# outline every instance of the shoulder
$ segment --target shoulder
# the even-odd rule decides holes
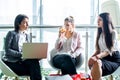
[[[113,28],[112,33],[116,33],[118,32],[114,29]]]
[[[115,30],[113,30],[112,33],[112,35],[117,35],[117,31]]]
[[[73,32],[75,33],[73,34],[80,35],[80,32],[76,31]]]
[[[8,31],[8,34],[15,34],[16,33],[13,29],[12,31]]]
[[[112,33],[112,38],[119,38],[117,37],[118,35],[118,34],[116,30],[113,30]]]
[[[12,31],[8,31],[7,36],[12,36],[18,33],[13,30]]]
[[[80,37],[80,32],[76,31],[75,30],[73,34],[74,36],[75,37]]]

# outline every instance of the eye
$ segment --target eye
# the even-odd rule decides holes
[[[102,19],[99,19],[99,21],[102,21]]]

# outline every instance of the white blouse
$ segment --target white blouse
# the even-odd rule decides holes
[[[19,36],[20,34],[19,40],[19,44],[18,42],[19,46],[19,51],[22,51],[23,42],[24,44],[26,41],[26,35],[24,31],[19,31]]]
[[[100,37],[98,41],[98,44],[101,52],[107,51],[111,56],[112,54],[112,52],[115,51],[119,51],[118,43],[117,38],[117,33],[114,29],[112,33],[113,47],[111,51],[107,48],[105,41],[105,37],[103,33],[100,34]]]
[[[62,50],[61,48],[60,53],[68,53],[68,55],[70,51],[71,53],[71,48],[72,38],[68,38],[70,39],[66,39],[64,40]]]

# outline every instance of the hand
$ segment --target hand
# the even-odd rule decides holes
[[[89,69],[90,67],[90,70],[93,65],[98,59],[97,60],[96,56],[93,56],[89,59],[88,63]]]
[[[59,33],[59,38],[64,38],[65,37],[65,33]]]
[[[62,33],[66,32],[66,28],[65,27],[61,27],[59,30],[60,33]]]
[[[59,38],[64,38],[65,36],[66,29],[63,27],[59,29]]]
[[[76,53],[73,53],[71,54],[72,58],[76,58]]]

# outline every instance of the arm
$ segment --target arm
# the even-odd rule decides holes
[[[104,52],[96,53],[91,57],[90,58],[88,62],[88,65],[90,69],[91,69],[91,68],[96,61],[108,55],[109,55],[109,53],[105,51]]]
[[[117,33],[114,29],[112,33],[112,38],[113,46],[111,50],[111,51],[108,49],[106,49],[99,54],[95,56],[98,58],[102,58],[105,57],[109,55],[112,55],[113,50],[114,52],[113,48],[116,46],[117,42]]]
[[[82,41],[81,42],[81,37],[79,33],[77,33],[77,41],[76,39],[77,43],[76,41],[77,45],[75,49],[72,54],[73,57],[77,57],[78,56],[82,53],[83,53],[83,49],[81,45]]]
[[[90,70],[93,65],[98,59],[97,55],[100,54],[100,50],[96,50],[93,55],[89,58],[88,63],[89,69],[90,67]]]
[[[101,53],[96,55],[95,57],[98,59],[100,59],[104,57],[109,55],[110,54],[106,51],[102,52]]]
[[[64,41],[66,38],[58,38],[56,41],[55,46],[55,50],[56,48],[59,52],[61,50],[63,45]]]
[[[62,28],[60,28],[59,31],[58,39],[56,41],[55,45],[55,49],[57,49],[59,51],[62,49],[63,43],[66,39],[65,36],[65,31],[67,31]]]
[[[101,52],[98,50],[96,50],[94,54],[91,56],[95,56]]]
[[[14,33],[10,32],[12,31],[9,31],[6,37],[5,42],[5,47],[6,55],[16,57],[21,57],[22,56],[21,52],[18,51],[16,47],[16,49],[13,49],[13,46],[15,45],[12,45],[16,43],[13,41],[14,35]]]

